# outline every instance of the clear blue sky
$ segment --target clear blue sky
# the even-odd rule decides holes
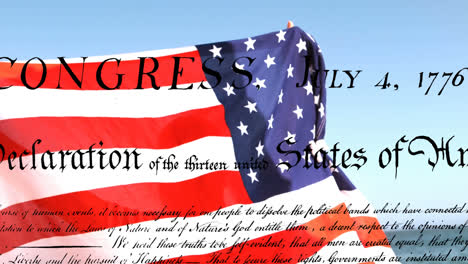
[[[398,179],[394,180],[394,171],[390,168],[383,170],[377,166],[377,156],[380,150],[393,144],[401,136],[428,135],[440,143],[440,138],[455,135],[453,147],[468,146],[465,102],[468,97],[468,69],[465,73],[465,84],[458,87],[447,87],[442,96],[430,95],[424,97],[424,91],[417,88],[419,71],[454,72],[468,65],[468,1],[387,1],[342,1],[338,4],[327,1],[237,1],[110,1],[105,3],[98,1],[59,1],[3,2],[0,11],[0,27],[2,38],[0,42],[0,55],[23,59],[37,56],[42,58],[91,56],[178,47],[224,40],[244,38],[285,28],[288,20],[293,20],[295,24],[313,35],[322,48],[327,68],[336,69],[363,70],[357,80],[355,89],[328,90],[328,122],[326,138],[330,146],[339,141],[342,147],[356,148],[365,147],[370,161],[360,170],[346,170],[347,174],[368,199],[378,204],[388,200],[414,201],[423,204],[448,204],[465,202],[468,179],[468,168],[451,168],[439,165],[433,172],[423,157],[409,157],[407,153],[402,155]],[[390,72],[390,83],[398,83],[400,90],[396,92],[389,90],[382,91],[373,86],[383,77],[384,72]],[[440,88],[440,79],[435,85]]]

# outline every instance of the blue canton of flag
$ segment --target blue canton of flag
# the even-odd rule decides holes
[[[270,165],[265,169],[239,168],[243,181],[251,199],[255,202],[262,201],[272,196],[301,188],[320,181],[332,175],[340,190],[351,190],[356,189],[340,169],[330,169],[330,165],[316,169],[312,164],[314,157],[304,151],[300,161],[296,155],[286,155],[278,151],[277,147],[280,142],[287,140],[295,145],[282,144],[281,148],[287,150],[291,148],[304,150],[307,145],[311,145],[315,153],[324,141],[326,117],[325,112],[326,93],[325,84],[325,67],[321,49],[312,36],[297,27],[285,30],[236,41],[220,42],[197,46],[203,61],[211,59],[210,67],[224,76],[233,76],[231,65],[235,64],[236,68],[247,70],[252,73],[252,80],[246,87],[238,88],[249,81],[246,76],[238,75],[234,82],[220,81],[214,76],[207,75],[207,79],[214,90],[219,101],[224,105],[226,122],[231,132],[236,158],[239,162],[263,159]],[[306,81],[303,85],[306,66],[310,70]],[[306,157],[312,167],[308,169],[304,167]],[[286,162],[292,165],[298,164],[288,169]]]

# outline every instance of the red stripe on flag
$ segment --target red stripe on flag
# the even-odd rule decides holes
[[[363,233],[369,232],[365,241],[361,240],[363,244],[368,241],[376,241],[387,238],[382,230],[367,230],[358,228],[357,222],[378,223],[377,219],[372,217],[351,217],[346,213],[330,213],[346,206],[342,204],[331,209],[327,212],[293,230],[287,230],[247,241],[244,248],[241,243],[215,252],[201,255],[186,256],[170,259],[173,260],[183,260],[178,263],[233,263],[235,256],[239,256],[242,264],[248,258],[253,261],[258,259],[258,262],[248,262],[251,263],[272,263],[272,260],[277,254],[282,260],[291,258],[291,261],[287,263],[293,263],[299,262],[311,256],[339,236],[347,232],[354,231],[358,233],[359,238],[364,237]],[[302,242],[310,240],[307,246],[299,247],[300,246],[293,247],[289,246],[298,238]],[[353,227],[348,230],[335,228],[337,225]],[[218,257],[218,261],[225,260],[225,262],[213,262],[214,257]],[[301,227],[308,229],[306,230],[301,229]],[[286,263],[284,261],[276,263]],[[166,263],[173,263],[169,261]]]
[[[165,206],[167,211],[182,211],[182,218],[190,208],[197,213],[189,217],[199,216],[201,211],[212,211],[236,204],[250,204],[251,201],[245,189],[239,172],[227,171],[218,171],[209,173],[194,179],[175,183],[146,183],[126,185],[71,193],[20,203],[0,210],[1,224],[7,227],[11,224],[15,228],[22,228],[21,232],[0,232],[0,254],[10,251],[14,248],[35,240],[51,237],[81,234],[90,226],[104,229],[156,219],[158,215],[143,215],[143,212],[153,212],[157,210],[162,210]],[[54,216],[47,215],[41,216],[32,216],[34,210],[54,212],[59,211],[64,211],[64,215]],[[137,216],[121,216],[108,214],[117,211],[125,211],[138,212]],[[38,232],[38,227],[55,227],[60,226],[62,230],[53,232]],[[72,215],[74,211],[85,211],[93,207],[93,215]],[[65,232],[66,227],[71,223],[79,230],[75,232]],[[35,228],[35,232],[25,232],[30,224]],[[28,217],[24,218],[20,214],[29,209]],[[103,216],[98,214],[105,208],[109,208]],[[170,214],[159,218],[173,218]],[[14,212],[18,215],[8,215]]]
[[[179,72],[183,67],[183,74],[178,77],[177,84],[184,84],[205,81],[205,76],[202,67],[202,63],[198,51],[193,51],[167,56],[157,57],[159,67],[154,74],[157,86],[170,86],[173,81],[173,77],[175,61],[172,57],[189,57],[194,58],[193,62],[189,59],[180,59]],[[96,73],[99,66],[102,62],[85,62],[84,66],[83,77],[82,76],[83,63],[72,63],[68,64],[79,80],[83,79],[81,89],[76,84],[63,66],[60,71],[60,64],[50,64],[46,63],[47,72],[45,80],[40,88],[57,88],[59,81],[59,74],[61,70],[60,83],[61,89],[73,90],[99,90],[103,89],[98,83],[96,79]],[[117,74],[123,74],[122,84],[120,89],[133,89],[137,88],[140,60],[136,58],[132,60],[121,61],[117,69],[117,62],[114,60],[106,62],[103,67],[101,76],[107,86],[112,87],[117,84]],[[0,86],[25,86],[21,80],[21,74],[25,63],[15,63],[12,68],[10,62],[3,60],[0,63]],[[25,72],[27,83],[34,88],[40,81],[43,73],[43,65],[36,59],[28,64]],[[154,65],[151,59],[145,59],[144,72],[147,72],[153,69]],[[142,88],[151,88],[151,82],[149,77],[144,75],[142,81]],[[116,55],[111,57],[119,57]]]
[[[103,141],[103,148],[134,148],[165,149],[175,147],[208,136],[231,137],[230,132],[224,120],[224,106],[217,106],[194,110],[158,118],[121,118],[99,117],[42,117],[2,120],[0,124],[0,141],[6,153],[2,159],[7,159],[10,152],[15,151],[18,157],[26,149],[31,154],[33,142],[37,139],[42,139],[41,143],[36,145],[36,153],[42,153],[48,150],[52,152],[62,150],[88,149],[92,143],[97,145],[93,148],[98,148],[98,141]]]

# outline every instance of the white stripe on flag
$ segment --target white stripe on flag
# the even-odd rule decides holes
[[[101,170],[93,169],[73,170],[69,162],[63,173],[57,168],[53,170],[31,169],[22,170],[18,169],[9,170],[7,161],[0,163],[0,175],[3,175],[0,184],[0,200],[3,208],[18,203],[68,193],[87,190],[128,184],[150,182],[178,182],[198,177],[212,171],[204,169],[191,171],[183,169],[185,160],[195,153],[200,162],[207,160],[214,162],[225,162],[229,165],[228,170],[236,171],[234,167],[235,158],[231,137],[207,137],[169,149],[156,150],[146,149],[138,149],[140,163],[144,165],[138,170],[133,169],[129,171],[120,169],[113,170],[109,167]],[[173,153],[179,162],[182,169],[173,170],[169,173],[161,168],[163,163],[159,164],[160,168],[157,175],[155,171],[149,168],[149,163],[160,156],[167,157]],[[32,156],[23,157],[24,164],[32,164]],[[47,182],[47,188],[37,188],[37,186]],[[40,154],[36,154],[36,163],[40,164]],[[120,149],[104,149],[108,153]]]
[[[91,56],[86,59],[86,63],[91,62],[101,62],[107,59],[112,58],[117,58],[123,60],[134,60],[139,58],[137,57],[157,57],[168,56],[187,52],[198,51],[194,45],[185,47],[169,49],[155,50],[139,52],[108,55],[96,56]],[[82,63],[83,59],[79,57],[75,58],[65,58],[67,63]],[[58,64],[61,62],[57,59],[47,59],[43,61],[47,64]],[[29,63],[34,64],[38,64],[41,63],[37,60],[34,60]],[[28,60],[19,60],[15,63],[24,63]]]
[[[163,87],[159,90],[150,89],[134,90],[117,90],[113,91],[101,90],[68,90],[46,89],[29,90],[23,87],[14,87],[0,91],[0,104],[2,107],[0,114],[0,120],[18,118],[49,116],[112,117],[129,117],[133,118],[142,117],[161,117],[176,114],[185,111],[221,105],[212,89],[197,89],[199,83],[194,83],[194,89],[180,91],[172,90],[168,90],[169,87]]]

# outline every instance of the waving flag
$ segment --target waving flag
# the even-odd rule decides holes
[[[47,75],[42,63],[9,61],[0,63],[0,110],[0,139],[3,154],[0,166],[0,251],[2,260],[63,259],[67,261],[82,259],[94,263],[116,263],[128,258],[133,263],[233,263],[241,262],[285,263],[309,262],[318,258],[328,261],[367,262],[387,261],[394,255],[385,236],[366,201],[340,169],[326,166],[305,169],[304,164],[311,164],[314,157],[303,150],[309,144],[314,154],[325,145],[325,68],[320,48],[312,37],[297,27],[289,29],[240,40],[213,43],[185,48],[101,57],[66,59],[67,64],[47,60]],[[178,161],[178,168],[163,168],[162,160]],[[96,159],[110,156],[109,161],[103,165]],[[285,151],[301,150],[300,156]],[[128,164],[122,167],[126,156]]]

